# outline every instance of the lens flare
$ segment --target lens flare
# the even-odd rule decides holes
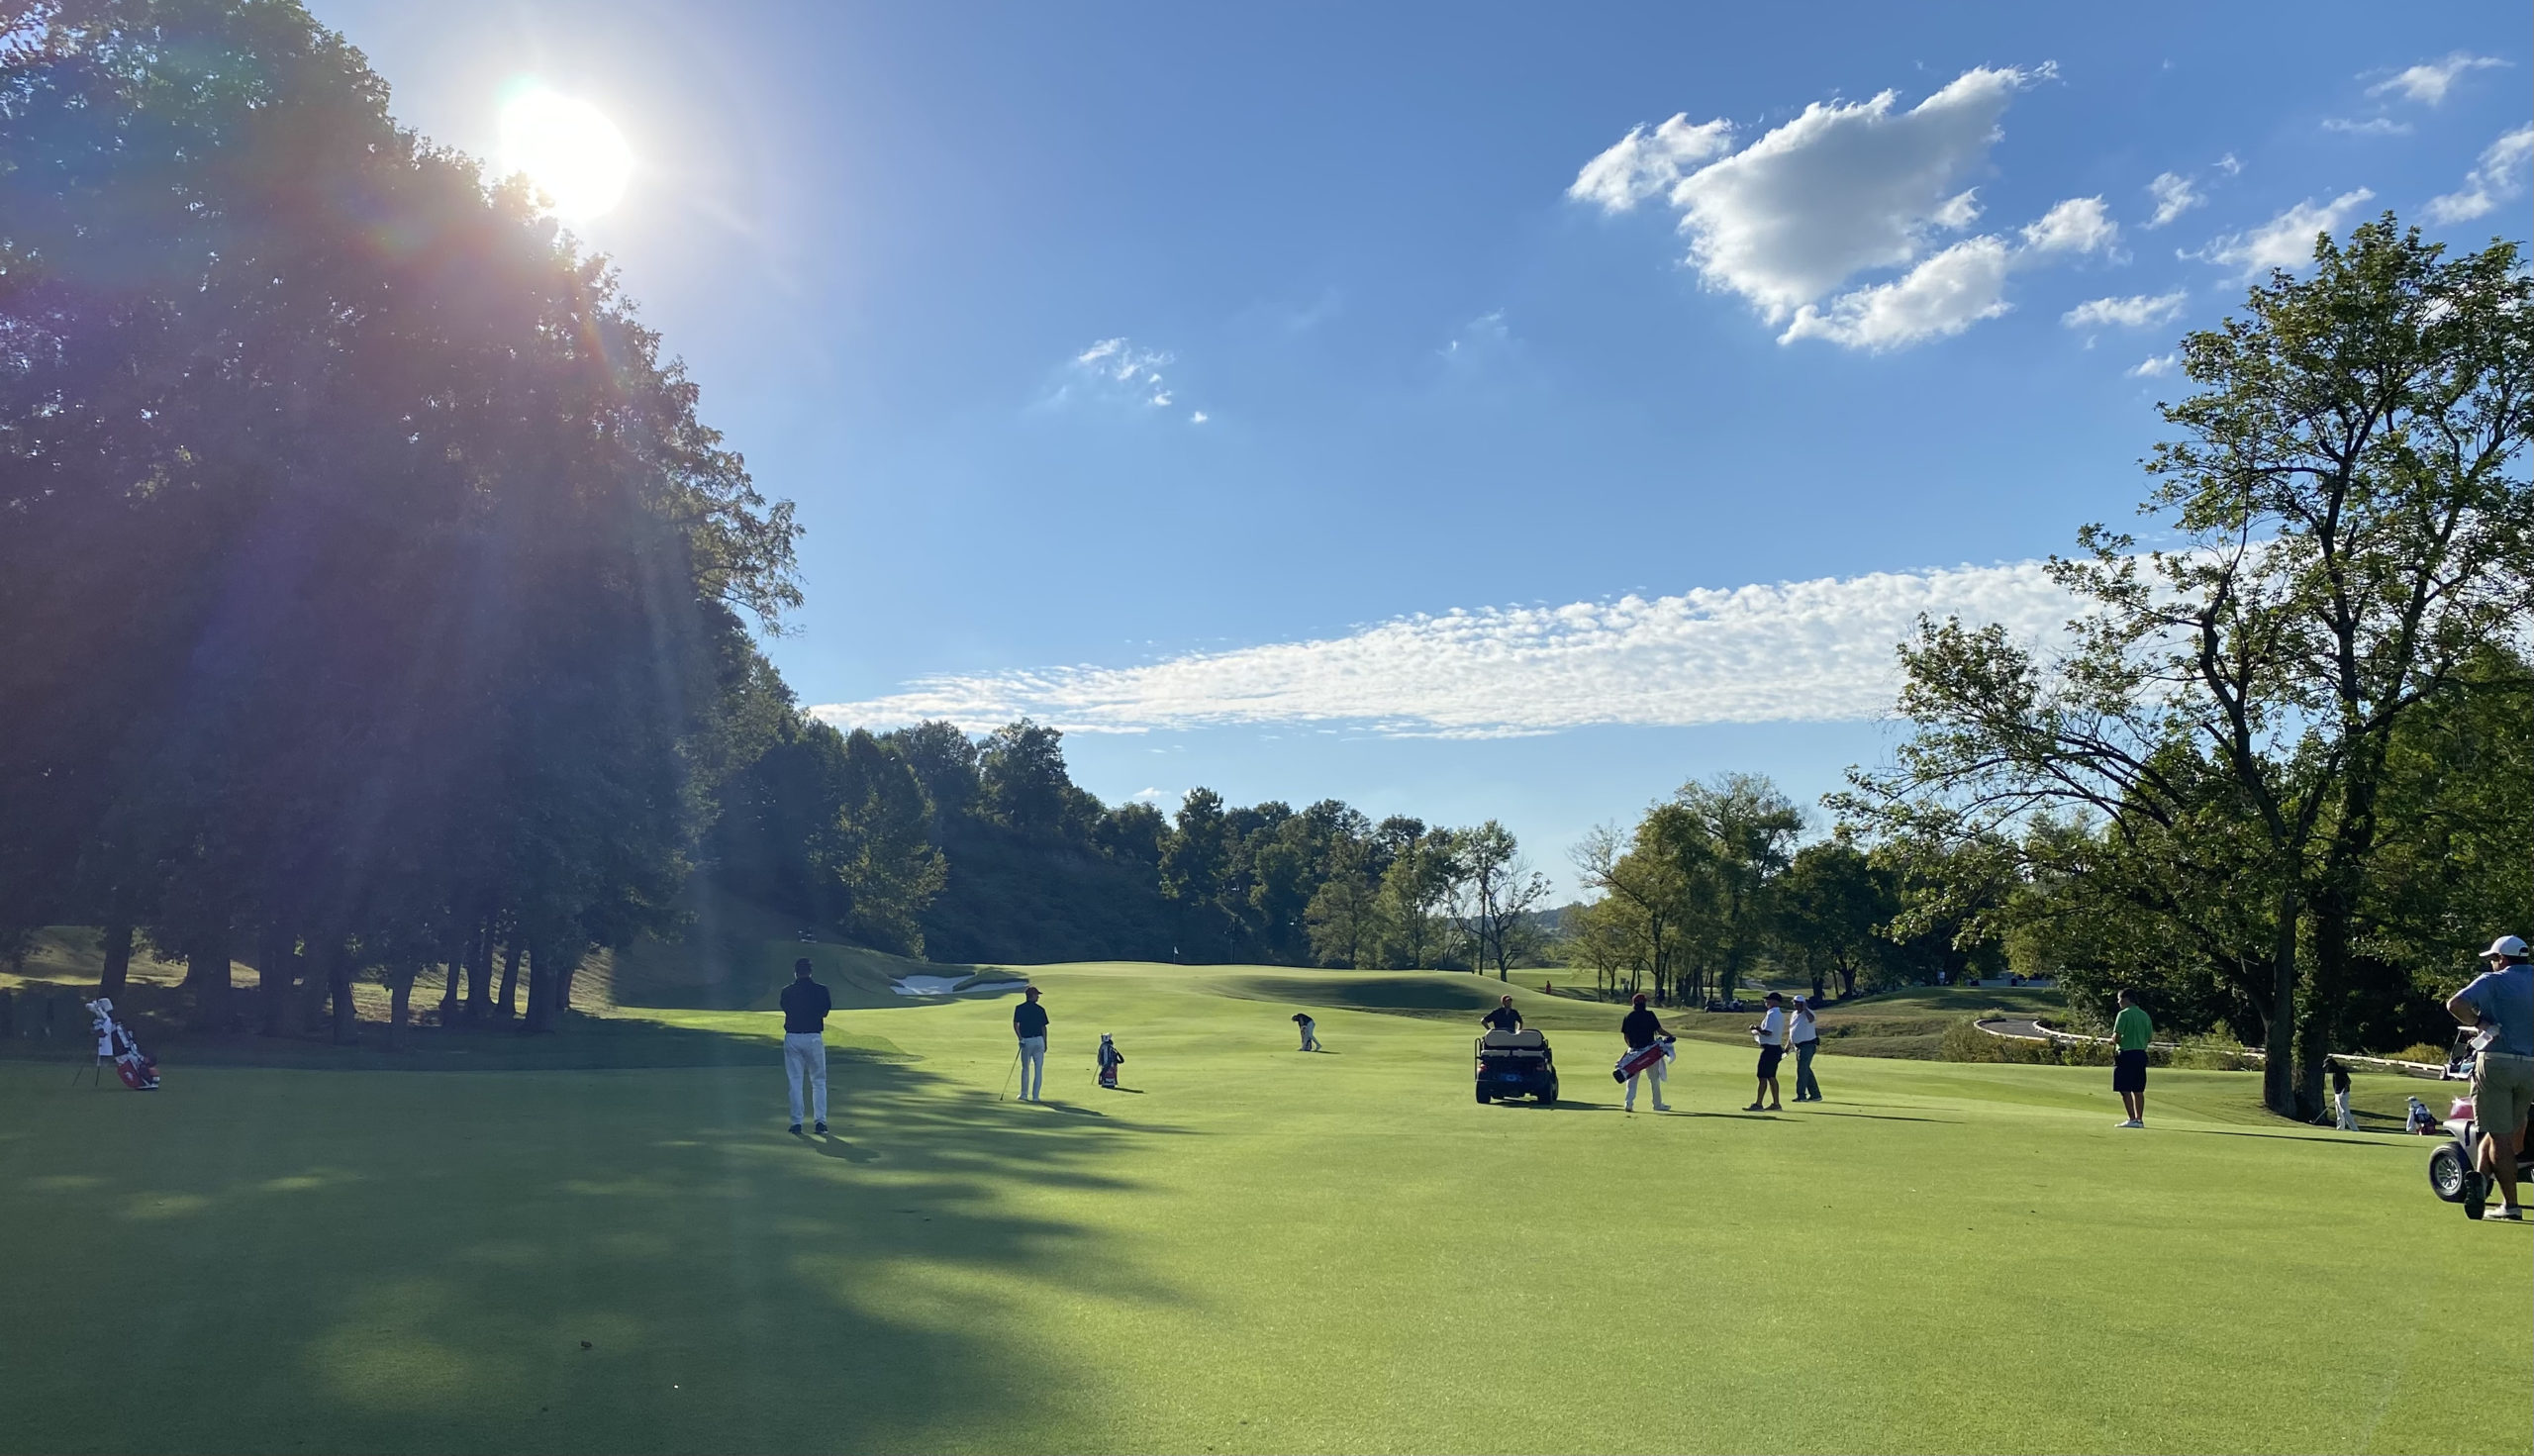
[[[602,112],[588,102],[540,88],[524,92],[506,103],[500,117],[500,166],[504,174],[523,174],[545,197],[553,214],[567,223],[585,222],[606,213],[622,200],[633,170],[633,156],[621,133]]]

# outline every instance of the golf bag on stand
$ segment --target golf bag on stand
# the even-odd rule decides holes
[[[1097,1055],[1098,1075],[1098,1086],[1113,1090],[1119,1086],[1119,1069],[1124,1059],[1115,1046],[1110,1033],[1103,1033]]]
[[[101,1069],[109,1060],[113,1063],[121,1080],[128,1089],[145,1092],[158,1089],[160,1081],[154,1060],[142,1050],[128,1028],[114,1015],[112,1001],[102,998],[85,1004],[92,1016],[96,1044],[96,1059],[91,1070]]]

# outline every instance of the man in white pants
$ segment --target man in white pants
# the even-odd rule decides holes
[[[1040,989],[1031,985],[1024,988],[1023,1001],[1016,1006],[1013,1018],[1014,1028],[1019,1041],[1020,1101],[1033,1103],[1040,1101],[1049,1019],[1047,1012],[1039,1003]]]
[[[828,1131],[827,1058],[824,1040],[824,1018],[832,1008],[828,990],[814,980],[811,960],[802,957],[795,963],[795,981],[784,989],[779,999],[785,1021],[784,1055],[792,1133],[801,1133],[804,1113],[802,1083],[807,1081],[811,1089],[816,1132],[823,1135]]]

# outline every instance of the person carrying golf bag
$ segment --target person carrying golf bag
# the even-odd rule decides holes
[[[1642,993],[1632,997],[1630,1012],[1621,1019],[1620,1030],[1627,1049],[1613,1070],[1613,1079],[1624,1082],[1623,1110],[1633,1112],[1640,1075],[1648,1080],[1654,1112],[1670,1111],[1663,1097],[1664,1081],[1672,1051],[1671,1040]]]

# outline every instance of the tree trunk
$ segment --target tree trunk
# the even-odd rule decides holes
[[[444,988],[440,1004],[440,1024],[444,1027],[454,1024],[457,1019],[461,981],[463,976],[463,947],[452,946],[448,952],[445,964],[446,970]]]
[[[528,984],[526,1013],[520,1027],[524,1035],[547,1030],[553,964],[551,952],[541,945],[531,949],[528,956]]]
[[[332,1001],[332,1026],[335,1043],[343,1045],[356,1044],[357,1028],[352,992],[354,966],[347,949],[338,944],[330,944],[327,957],[327,988]]]
[[[465,1016],[471,1022],[489,1018],[492,1009],[491,984],[493,949],[491,925],[489,920],[478,928],[469,951]]]
[[[291,995],[296,967],[296,934],[280,927],[267,927],[258,951],[258,996],[262,1015],[261,1034],[278,1037],[290,1033]]]
[[[498,1015],[505,1020],[514,1019],[519,1015],[517,993],[523,948],[518,939],[514,937],[505,948],[498,1000]]]
[[[387,973],[391,997],[391,1018],[385,1043],[388,1050],[394,1051],[402,1048],[403,1034],[409,1023],[411,994],[420,970],[420,963],[392,965]]]
[[[119,1003],[124,999],[134,938],[133,928],[128,922],[108,924],[102,937],[103,963],[100,979],[100,996]]]
[[[2270,1111],[2284,1116],[2298,1116],[2292,1059],[2296,1005],[2296,950],[2300,909],[2297,897],[2291,890],[2281,895],[2275,938],[2272,993],[2267,1014],[2264,1074],[2264,1104]]]
[[[226,1020],[228,994],[231,988],[230,948],[226,930],[206,934],[189,956],[185,984],[195,990],[197,1022],[206,1027],[218,1027]]]

